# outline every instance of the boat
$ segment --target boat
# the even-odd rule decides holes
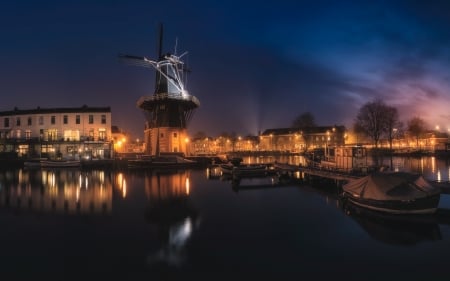
[[[76,167],[80,167],[81,165],[81,161],[79,160],[67,160],[64,159],[60,160],[41,160],[40,162],[40,166],[44,168],[63,168]]]
[[[185,168],[194,167],[198,165],[197,161],[190,160],[177,155],[167,155],[165,156],[142,156],[138,159],[132,159],[128,160],[128,167],[131,168]]]
[[[47,158],[31,158],[24,161],[24,168],[31,168],[29,169],[36,168],[40,168],[41,166],[41,161],[47,160]]]
[[[358,179],[352,180],[343,186],[342,196],[344,200],[362,207],[377,211],[394,214],[431,214],[436,212],[439,203],[441,191],[440,188],[433,185],[419,174],[403,172],[375,172]]]
[[[414,245],[426,241],[437,241],[442,240],[442,236],[440,228],[442,221],[438,213],[427,215],[418,214],[405,216],[406,215],[384,213],[358,206],[354,204],[346,204],[341,206],[346,215],[347,215],[360,225],[361,228],[366,231],[369,236],[376,240],[387,244],[410,245]]]
[[[269,166],[264,164],[240,164],[242,165],[234,166],[232,172],[232,173],[234,177],[251,177],[266,176],[269,174],[270,170],[269,171]]]
[[[234,166],[233,164],[229,163],[222,163],[224,164],[219,164],[219,166],[221,170],[222,175],[232,175],[233,170]]]

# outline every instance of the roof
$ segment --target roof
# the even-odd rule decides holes
[[[38,107],[35,109],[27,109],[23,110],[16,108],[10,111],[1,111],[0,116],[9,116],[26,115],[35,114],[68,113],[92,113],[107,112],[111,112],[111,107],[89,107],[85,105],[81,107],[54,108],[42,108]]]

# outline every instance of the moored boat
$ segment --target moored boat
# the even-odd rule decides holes
[[[44,167],[53,168],[61,168],[76,167],[80,167],[81,165],[81,161],[79,160],[41,160],[40,163],[41,167],[46,168]]]
[[[185,168],[194,167],[199,164],[195,161],[184,158],[177,155],[168,155],[166,156],[145,156],[138,159],[134,159],[128,160],[128,167],[131,168]]]
[[[440,198],[441,190],[424,179],[422,175],[403,172],[392,173],[384,172],[376,172],[364,177],[351,181],[343,186],[343,198],[356,205],[373,210],[394,214],[433,214],[437,209]]]

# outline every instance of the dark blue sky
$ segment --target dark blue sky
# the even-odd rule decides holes
[[[105,1],[42,1],[8,0],[0,3],[0,110],[10,110],[14,108],[93,106],[112,106],[113,123],[127,130],[135,137],[143,136],[144,115],[135,105],[140,96],[153,94],[154,70],[124,65],[117,58],[119,52],[156,58],[157,24],[164,23],[164,51],[173,53],[176,37],[178,54],[188,51],[187,61],[191,70],[187,86],[191,94],[199,98],[201,106],[196,112],[189,127],[190,135],[202,130],[211,136],[233,131],[240,135],[255,134],[260,130],[277,127],[289,127],[296,116],[305,111],[311,111],[320,125],[341,125],[351,126],[359,108],[366,102],[378,98],[399,109],[401,119],[405,121],[414,116],[420,116],[432,127],[438,125],[446,131],[450,126],[450,1],[203,1],[139,1],[127,0]]]

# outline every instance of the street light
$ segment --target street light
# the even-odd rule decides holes
[[[325,154],[327,162],[329,159],[329,150],[328,143],[330,140],[330,133],[327,129],[326,135],[327,133],[326,144],[326,152]]]
[[[270,140],[271,144],[270,145],[271,151],[273,151],[273,134],[270,134]]]

